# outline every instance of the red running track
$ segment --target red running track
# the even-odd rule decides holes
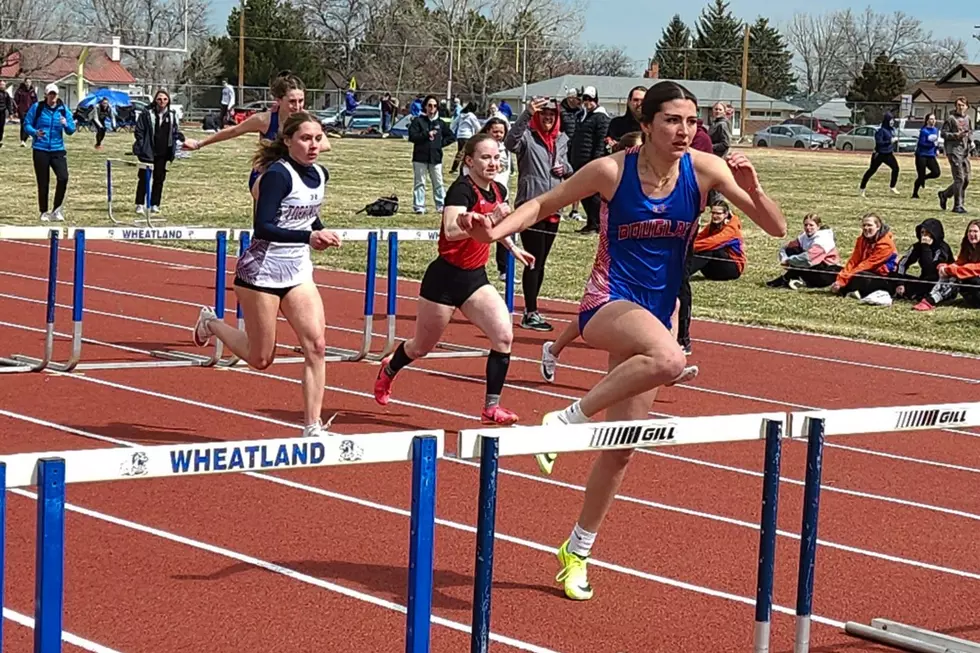
[[[111,651],[293,650],[394,651],[403,648],[409,492],[406,465],[69,486],[70,515],[66,629]],[[493,650],[616,651],[745,650],[751,642],[762,448],[746,443],[639,453],[596,545],[592,577],[598,596],[586,605],[563,600],[555,584],[553,551],[574,523],[591,456],[562,455],[553,478],[540,478],[531,460],[502,460],[492,629],[509,640]],[[839,622],[885,616],[978,638],[972,607],[980,596],[979,442],[968,434],[937,431],[832,439],[826,452],[815,601],[814,651],[878,650],[841,633]],[[88,371],[83,374],[6,376],[0,390],[0,446],[4,452],[116,446],[92,436],[145,444],[281,437],[295,434],[300,423],[298,365],[283,364],[264,372],[188,369]],[[652,409],[658,414],[689,415],[980,400],[976,360],[813,336],[696,321],[694,358],[703,372],[691,385],[664,390]],[[109,345],[85,345],[86,360],[146,358],[136,350],[164,347],[190,350],[189,332],[198,304],[212,302],[211,258],[200,254],[127,244],[90,242],[85,335]],[[329,365],[324,417],[336,414],[333,430],[347,433],[442,427],[449,433],[475,425],[482,393],[482,360],[423,361],[399,376],[392,405],[381,409],[370,397],[375,364]],[[440,464],[434,612],[433,649],[440,652],[468,649],[478,473],[475,466],[448,460]],[[581,345],[568,348],[554,386],[540,381],[536,361],[546,335],[515,329],[514,355],[504,400],[528,423],[582,395],[604,369],[603,357]],[[805,446],[785,444],[775,594],[773,651],[791,651]],[[4,242],[0,247],[0,322],[41,327],[44,292],[45,250]],[[7,607],[31,614],[34,500],[14,492],[10,499]],[[318,270],[328,311],[330,345],[356,348],[363,304],[363,276]],[[0,327],[5,350],[36,352],[41,335],[18,327]],[[482,347],[485,339],[461,320],[446,333],[444,341]],[[10,650],[29,650],[29,629],[8,624]],[[569,319],[574,306],[547,302],[548,315]],[[70,311],[58,310],[59,331],[69,332]],[[401,317],[398,336],[410,335],[413,319]],[[405,280],[398,291],[411,298],[418,286]],[[400,301],[401,316],[415,314],[411,300]],[[58,300],[68,303],[70,285],[61,285]],[[71,282],[70,265],[62,265],[61,280]],[[295,342],[286,328],[281,342]]]

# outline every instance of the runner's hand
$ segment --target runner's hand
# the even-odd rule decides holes
[[[761,190],[758,176],[754,167],[745,155],[739,152],[736,152],[729,155],[726,159],[728,165],[738,186],[750,194]]]
[[[464,230],[469,234],[469,236],[478,242],[487,243],[492,243],[494,240],[492,233],[493,225],[489,216],[478,214],[471,214],[470,227]]]
[[[510,214],[512,211],[511,207],[505,202],[504,202],[497,205],[490,217],[494,226],[497,224]]]
[[[193,151],[199,150],[200,146],[199,141],[192,139],[187,139],[183,144],[182,149]]]
[[[310,238],[310,246],[316,250],[324,250],[330,247],[341,247],[341,240],[339,236],[336,232],[325,230],[321,230],[312,232]]]
[[[512,251],[512,253],[516,259],[522,263],[525,267],[533,269],[536,260],[534,256],[522,248],[515,246]]]

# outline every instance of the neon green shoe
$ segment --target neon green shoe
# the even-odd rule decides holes
[[[569,540],[566,540],[559,549],[557,556],[562,568],[556,576],[556,581],[563,584],[564,592],[569,599],[580,601],[586,601],[593,597],[593,589],[587,579],[587,558],[583,558],[568,551]]]
[[[536,461],[541,472],[546,475],[551,475],[558,454],[554,453],[544,453],[535,455]],[[562,411],[556,411],[545,414],[542,420],[542,425],[565,425],[566,423],[560,416]]]

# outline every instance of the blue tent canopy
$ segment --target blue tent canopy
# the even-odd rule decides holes
[[[77,107],[80,109],[86,109],[99,102],[104,98],[108,100],[111,106],[115,108],[131,106],[130,98],[128,92],[105,88],[100,88],[91,93],[82,100]]]

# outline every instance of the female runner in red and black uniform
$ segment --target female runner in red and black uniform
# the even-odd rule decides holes
[[[435,347],[457,308],[488,337],[491,346],[486,365],[486,398],[481,417],[483,423],[506,425],[517,423],[518,416],[498,404],[509,366],[513,332],[511,316],[503,299],[489,281],[485,268],[489,258],[490,245],[473,240],[457,224],[458,217],[469,212],[487,216],[495,223],[511,212],[506,202],[507,188],[493,180],[499,169],[499,145],[489,134],[480,134],[468,140],[463,149],[463,163],[468,173],[457,178],[447,191],[438,244],[439,256],[429,266],[422,281],[414,337],[401,344],[393,354],[382,361],[374,388],[375,400],[382,405],[388,404],[395,375],[414,360],[425,356]],[[533,266],[534,258],[508,240],[503,242],[524,265]]]

